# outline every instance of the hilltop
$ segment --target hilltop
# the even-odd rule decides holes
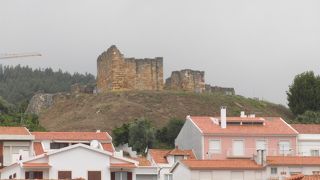
[[[254,113],[258,116],[280,116],[289,122],[294,117],[288,109],[281,105],[277,105],[269,102],[256,100],[236,95],[224,95],[220,93],[204,93],[200,94],[194,93],[167,91],[120,91],[97,94],[60,94],[53,98],[54,103],[46,110],[39,115],[39,120],[41,125],[50,131],[90,131],[98,129],[109,131],[115,127],[134,120],[138,118],[143,117],[150,119],[156,127],[161,127],[172,118],[176,118],[185,119],[186,115],[198,115],[219,116],[219,110],[222,105],[228,107],[228,116],[240,116],[240,111],[244,110],[248,113]]]

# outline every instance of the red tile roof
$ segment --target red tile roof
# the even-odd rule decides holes
[[[171,150],[155,149],[149,149],[149,153],[152,158],[155,162],[156,163],[166,164],[168,163],[165,157],[166,157],[166,156],[169,152]]]
[[[27,128],[23,127],[10,127],[0,126],[0,135],[31,135]]]
[[[34,142],[33,145],[34,151],[36,155],[37,156],[43,154],[44,154],[44,152],[41,142]]]
[[[159,149],[149,149],[149,153],[154,161],[155,161],[155,163],[167,164],[168,162],[166,158],[166,156],[171,155],[181,155],[188,156],[188,159],[196,159],[194,154],[192,150],[185,150],[175,149],[171,150]]]
[[[320,175],[307,175],[305,176],[304,176],[302,180],[320,180]]]
[[[71,140],[78,141],[87,141],[94,140],[107,141],[111,141],[109,134],[106,132],[32,132],[33,135],[35,135],[35,139],[38,140],[68,140],[73,141]]]
[[[307,175],[307,176],[300,174],[302,175],[296,175],[288,178],[285,180],[320,180],[320,175]]]
[[[301,134],[320,134],[320,124],[291,124],[291,126],[295,129]]]
[[[287,166],[303,165],[306,166],[319,166],[320,164],[320,157],[304,156],[268,156],[267,159],[267,164],[270,165]]]
[[[102,146],[105,151],[114,152],[115,151],[112,143],[102,143]]]
[[[254,161],[252,160],[248,160],[234,159],[232,160],[182,160],[181,163],[182,163],[190,169],[193,170],[258,170],[263,169],[263,166],[259,165]]]
[[[202,132],[204,134],[229,134],[227,135],[234,134],[236,135],[241,134],[246,134],[246,135],[250,134],[257,135],[255,134],[272,135],[297,135],[298,133],[289,125],[285,122],[279,117],[252,118],[231,117],[227,117],[227,122],[234,121],[240,121],[245,122],[252,121],[257,122],[259,121],[264,122],[264,125],[255,125],[251,124],[243,125],[227,125],[227,128],[223,129],[217,124],[213,123],[213,117],[203,116],[202,117],[196,116],[192,116],[191,119],[199,128]]]
[[[111,163],[110,166],[110,168],[131,168],[129,169],[133,168],[136,168],[136,165],[132,163]]]
[[[26,168],[50,168],[51,166],[47,163],[23,163],[23,167]]]
[[[166,156],[171,155],[175,156],[174,155],[188,156],[189,159],[196,159],[194,154],[192,150],[183,150],[175,148],[175,149],[172,150],[168,152]]]
[[[147,158],[143,157],[139,157],[137,158],[133,158],[131,159],[135,160],[139,162],[139,166],[145,166],[143,167],[147,166],[151,166],[151,163]]]

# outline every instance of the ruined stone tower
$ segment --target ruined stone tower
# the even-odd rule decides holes
[[[146,59],[124,58],[123,54],[119,51],[115,45],[112,45],[107,51],[102,53],[98,58],[97,63],[97,88],[98,92],[103,92],[113,90],[163,90],[163,57],[157,57],[153,59]]]
[[[167,79],[166,78],[166,83],[165,85],[167,90],[181,90],[185,91],[201,93],[205,91],[205,84],[204,71],[197,71],[189,69],[183,69],[185,70],[177,71],[173,71],[171,75],[172,76]]]

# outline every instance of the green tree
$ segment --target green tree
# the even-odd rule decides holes
[[[318,112],[311,111],[307,111],[301,115],[298,115],[296,119],[295,120],[296,123],[308,124],[312,123],[313,124],[320,124],[320,114],[319,110]]]
[[[151,148],[153,145],[155,141],[155,129],[152,127],[151,122],[152,121],[142,118],[141,118],[130,124],[129,131],[129,146],[130,146],[135,150],[140,153],[145,153],[143,152],[147,149],[145,148]]]
[[[298,75],[294,78],[293,84],[289,86],[289,90],[287,91],[287,95],[288,105],[291,111],[296,115],[300,115],[309,110],[310,111],[320,111],[320,80],[319,76],[315,76],[313,72],[312,71],[308,71]]]
[[[184,124],[184,121],[180,119],[173,118],[168,122],[166,126],[161,129],[157,131],[156,138],[157,136],[157,141],[163,144],[165,144],[168,146],[166,147],[173,148],[175,145],[175,140]]]
[[[113,142],[115,146],[119,146],[119,145],[128,143],[129,139],[129,130],[130,124],[124,123],[126,124],[124,124],[120,127],[118,127],[112,130],[113,140]]]

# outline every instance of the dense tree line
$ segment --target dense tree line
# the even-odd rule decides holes
[[[159,129],[153,128],[151,121],[143,118],[141,118],[129,123],[124,123],[121,127],[115,128],[112,132],[113,139],[113,143],[117,146],[128,143],[132,148],[138,152],[143,154],[147,148],[173,148],[175,139],[180,131],[184,123],[184,120],[174,119],[170,120],[165,127]]]
[[[290,109],[296,116],[294,122],[299,123],[320,123],[320,75],[315,75],[313,71],[308,71],[303,73],[296,75],[293,82],[289,87],[289,89],[287,93],[288,105]]]
[[[4,66],[0,65],[0,96],[1,96],[10,103],[17,105],[24,104],[37,92],[40,91],[47,93],[65,92],[70,90],[70,85],[77,83],[84,84],[88,84],[95,83],[95,77],[90,74],[81,74],[77,73],[71,74],[68,72],[63,72],[62,70],[54,71],[50,68],[42,69],[33,69],[27,66],[24,67],[19,65],[17,66]]]

